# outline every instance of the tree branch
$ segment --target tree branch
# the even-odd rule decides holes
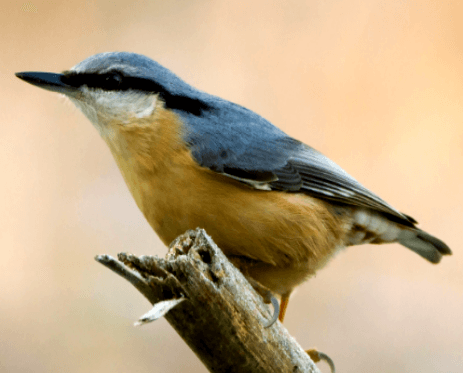
[[[229,261],[203,229],[196,229],[178,237],[172,244],[165,259],[148,256],[137,257],[133,255],[122,253],[118,255],[118,261],[106,255],[97,256],[96,260],[103,264],[132,283],[155,307],[141,319],[139,323],[149,322],[164,315],[167,320],[211,372],[267,373],[272,372],[301,372],[320,373],[309,357],[279,322],[268,328],[262,327],[272,317],[269,309],[241,273]]]

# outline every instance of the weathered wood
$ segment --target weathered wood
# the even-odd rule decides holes
[[[304,351],[289,334],[279,321],[269,328],[262,327],[271,317],[270,307],[266,305],[244,277],[229,261],[204,230],[198,229],[186,233],[175,240],[170,247],[165,259],[148,256],[137,257],[130,254],[118,254],[119,261],[105,255],[95,258],[128,280],[154,305],[160,302],[182,298],[186,299],[177,305],[172,302],[163,304],[154,313],[171,305],[175,306],[164,316],[168,321],[211,372],[267,373],[272,372],[320,372]]]

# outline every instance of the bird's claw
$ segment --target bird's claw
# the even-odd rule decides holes
[[[263,297],[264,303],[268,304],[272,303],[274,311],[271,319],[265,324],[264,323],[264,328],[268,328],[272,326],[278,319],[280,314],[280,306],[277,300],[273,294],[268,288],[261,284],[257,281],[250,277],[247,277],[247,279],[253,288]]]
[[[306,353],[309,355],[313,362],[317,363],[320,361],[324,361],[330,366],[331,372],[331,373],[335,373],[335,366],[333,361],[329,356],[322,352],[320,352],[314,349],[309,349],[311,350],[306,350]]]
[[[270,327],[278,320],[280,312],[280,307],[278,302],[276,298],[272,295],[270,295],[270,301],[273,306],[274,312],[272,317],[265,325],[264,323],[264,328],[268,328]]]

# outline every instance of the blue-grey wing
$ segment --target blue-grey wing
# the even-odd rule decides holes
[[[376,210],[405,225],[413,226],[417,221],[398,211],[364,187],[336,164],[316,150],[290,137],[254,112],[224,100],[214,98],[209,101],[205,98],[209,109],[200,115],[193,115],[185,112],[179,113],[188,124],[188,133],[186,137],[194,158],[199,164],[212,170],[238,180],[257,189],[306,193],[313,196],[340,204],[361,206]]]

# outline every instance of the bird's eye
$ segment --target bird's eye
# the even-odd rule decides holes
[[[112,73],[105,74],[104,77],[104,88],[109,89],[116,89],[120,88],[122,81],[122,77],[119,73],[115,72],[110,72]]]

